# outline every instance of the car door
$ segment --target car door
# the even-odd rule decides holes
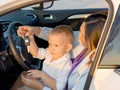
[[[91,68],[88,76],[86,82],[84,89],[85,90],[120,90],[120,84],[119,86],[120,80],[120,20],[120,0],[119,2],[118,0],[116,4],[116,0],[105,0],[108,2],[109,6],[108,18],[106,22],[106,24],[104,28],[104,32],[103,33],[98,47],[94,58],[94,61]]]

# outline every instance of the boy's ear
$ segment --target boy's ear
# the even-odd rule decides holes
[[[69,43],[70,44],[67,44],[66,52],[70,52],[71,48],[72,50],[73,45]]]

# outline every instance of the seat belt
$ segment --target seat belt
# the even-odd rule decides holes
[[[85,58],[84,55],[88,49],[86,48],[83,50],[82,51],[74,60],[73,58],[72,67],[70,71],[68,76],[66,85],[64,90],[68,90],[68,80],[70,75],[79,63]]]

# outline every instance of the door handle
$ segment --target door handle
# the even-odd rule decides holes
[[[52,15],[43,15],[43,18],[49,20],[53,20],[54,18],[54,16]]]

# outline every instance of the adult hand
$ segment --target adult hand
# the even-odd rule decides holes
[[[30,34],[30,35],[33,34],[33,28],[29,26],[20,26],[17,31],[18,35],[22,37],[23,37]]]
[[[38,35],[40,32],[40,27],[27,26],[20,26],[17,31],[17,32],[19,36],[23,37],[27,35],[34,35],[32,34]]]
[[[37,78],[41,78],[43,74],[43,71],[37,70],[28,70],[27,72],[29,73],[26,75],[30,76],[35,79]]]
[[[44,86],[36,79],[30,78],[25,78],[23,74],[21,74],[21,79],[24,84],[30,88],[41,90],[42,90]]]

